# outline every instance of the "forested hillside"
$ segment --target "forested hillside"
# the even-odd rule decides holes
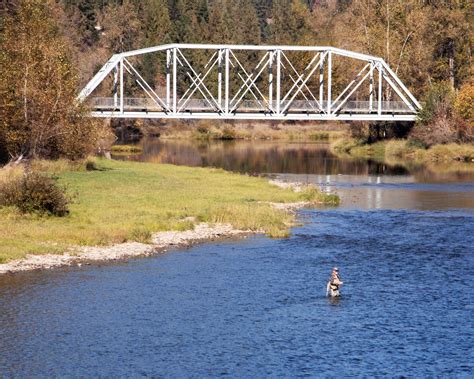
[[[166,43],[296,44],[301,45],[329,45],[383,57],[416,96],[428,100],[428,112],[422,115],[428,124],[439,111],[445,118],[453,106],[457,107],[456,113],[472,124],[472,101],[474,90],[471,83],[474,3],[468,0],[424,1],[418,0],[189,0],[0,0],[0,119],[0,156],[36,155],[63,156],[68,154],[61,146],[81,144],[72,155],[85,155],[89,141],[99,141],[104,132],[96,123],[83,121],[81,110],[72,107],[74,96],[113,53]],[[165,68],[144,63],[144,75],[159,81]],[[77,122],[85,122],[82,128],[76,128]],[[442,105],[449,98],[449,107]],[[333,81],[337,86],[337,71]]]
[[[61,21],[83,62],[92,70],[112,53],[158,44],[173,42],[194,43],[228,43],[257,44],[262,43],[312,45],[331,45],[383,57],[410,87],[416,88],[418,94],[434,81],[447,81],[457,89],[470,77],[472,66],[472,36],[473,2],[466,0],[434,1],[408,0],[404,1],[386,0],[231,0],[147,0],[141,1],[119,0],[61,0],[65,10],[64,17]]]

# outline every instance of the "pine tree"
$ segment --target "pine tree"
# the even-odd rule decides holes
[[[141,47],[143,43],[143,35],[142,22],[138,14],[138,7],[129,0],[125,0],[120,4],[110,4],[104,8],[100,14],[99,19],[102,28],[101,44],[111,52],[115,53],[127,51]]]
[[[143,43],[147,46],[152,46],[170,43],[172,42],[171,35],[172,29],[167,0],[147,0],[140,9],[139,18],[143,21],[142,25],[144,38]],[[156,80],[163,81],[163,76],[165,72],[165,65],[163,60],[157,59],[154,54],[148,54],[143,57],[143,61],[140,68],[140,71],[147,82],[152,83]]]
[[[269,37],[272,42],[278,44],[294,44],[299,45],[312,44],[315,34],[311,27],[311,15],[308,7],[299,0],[292,1],[288,0],[274,0],[273,2],[270,32],[270,36]]]
[[[145,42],[146,41],[147,46],[169,43],[171,42],[171,32],[172,26],[169,13],[167,1],[165,0],[146,0],[143,5],[139,17],[142,22]]]

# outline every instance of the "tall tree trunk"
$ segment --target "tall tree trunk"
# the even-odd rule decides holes
[[[451,40],[449,43],[449,80],[452,88],[454,89],[455,87],[455,71],[454,52],[454,41]]]

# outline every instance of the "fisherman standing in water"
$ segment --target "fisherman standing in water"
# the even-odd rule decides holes
[[[339,288],[343,283],[340,278],[338,268],[334,267],[331,274],[331,277],[327,285],[327,290],[326,295],[330,294],[331,297],[339,297],[340,295]]]

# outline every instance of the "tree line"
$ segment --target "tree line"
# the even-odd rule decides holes
[[[472,24],[474,4],[468,0],[189,0],[0,0],[0,156],[5,160],[20,156],[81,157],[108,135],[100,124],[84,117],[85,110],[73,105],[76,93],[113,53],[165,43],[208,43],[330,45],[383,57],[408,87],[419,97],[427,96],[432,88],[445,93],[462,93],[462,99],[472,99]],[[461,104],[468,121],[472,123],[472,108]]]
[[[127,0],[62,0],[67,18],[70,22],[70,34],[74,39],[74,45],[84,55],[100,56],[102,64],[104,55],[163,43],[202,43],[331,45],[382,57],[416,93],[422,93],[434,82],[445,81],[458,90],[472,75],[472,21],[474,14],[474,4],[468,0],[423,1],[419,0],[190,0],[146,0],[138,2]]]

